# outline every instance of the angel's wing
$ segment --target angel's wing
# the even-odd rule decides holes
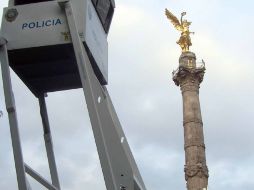
[[[165,13],[166,15],[168,19],[169,19],[176,29],[181,31],[182,29],[182,27],[179,20],[178,20],[176,16],[175,16],[167,9],[166,8]]]

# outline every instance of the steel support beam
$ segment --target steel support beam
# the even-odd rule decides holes
[[[14,6],[14,0],[9,0],[8,6],[10,6],[8,7]]]
[[[43,125],[44,137],[45,144],[47,155],[50,172],[51,176],[52,184],[60,190],[60,185],[57,170],[54,153],[53,144],[52,140],[50,127],[47,110],[44,94],[39,97],[40,112],[42,120]]]
[[[107,98],[104,100],[107,102],[108,110],[109,110],[114,123],[115,128],[120,138],[121,136],[121,143],[124,150],[131,166],[133,172],[134,186],[134,190],[146,190],[145,185],[142,178],[137,165],[134,158],[127,140],[125,139],[127,139],[125,135],[118,117],[112,102],[109,94],[105,86],[104,89],[104,93],[105,93]]]
[[[110,190],[124,190],[126,189],[131,190],[138,189],[145,190],[145,187],[135,162],[124,134],[121,128],[120,123],[113,108],[112,103],[105,87],[102,87],[95,75],[86,52],[79,36],[72,8],[71,2],[65,1],[60,5],[65,8],[66,15],[76,58],[80,76],[90,118],[97,148],[107,189]]]
[[[49,190],[58,190],[58,188],[53,185],[45,179],[39,174],[26,164],[25,165],[25,169],[26,173],[30,175],[32,177],[42,185],[48,189]]]
[[[6,45],[7,41],[5,39],[1,38],[0,39],[0,57],[2,73],[2,77],[4,90],[6,107],[8,114],[10,129],[12,145],[16,170],[18,184],[19,190],[29,190],[29,185],[26,178],[25,173],[25,169],[23,159],[21,144],[18,126],[16,109],[14,96],[13,94],[11,81],[9,65],[8,54]]]

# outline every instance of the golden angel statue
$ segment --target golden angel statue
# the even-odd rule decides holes
[[[186,52],[189,51],[189,47],[192,45],[191,41],[190,34],[194,34],[194,32],[190,32],[189,29],[190,24],[191,26],[191,22],[186,21],[188,20],[183,20],[183,18],[186,14],[186,12],[181,13],[181,17],[180,21],[178,20],[176,16],[173,15],[170,11],[166,9],[165,12],[166,15],[168,19],[172,22],[174,26],[177,30],[181,31],[181,36],[179,40],[178,39],[177,44],[179,44],[182,50],[182,52]]]

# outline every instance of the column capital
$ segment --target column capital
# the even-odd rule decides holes
[[[178,87],[179,85],[182,87],[187,85],[188,86],[199,87],[199,85],[203,80],[204,75],[206,68],[205,70],[205,66],[203,62],[198,65],[197,65],[196,61],[196,57],[194,53],[190,52],[186,52],[182,53],[179,59],[179,66],[177,70],[172,72],[173,76],[173,80]]]

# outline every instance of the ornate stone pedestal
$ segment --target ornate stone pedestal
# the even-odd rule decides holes
[[[185,178],[187,182],[187,190],[202,190],[207,189],[208,181],[208,169],[206,165],[205,148],[203,130],[203,126],[200,107],[199,96],[199,91],[200,83],[202,82],[205,71],[205,67],[204,64],[197,66],[196,61],[196,57],[194,53],[190,52],[183,52],[179,59],[179,68],[173,72],[173,80],[177,86],[180,86],[181,88],[183,100],[183,116],[184,136],[185,162]]]

